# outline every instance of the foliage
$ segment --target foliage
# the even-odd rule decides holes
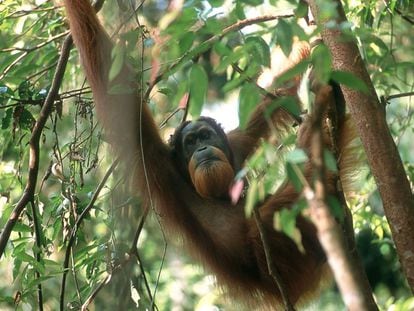
[[[140,201],[127,195],[123,175],[124,167],[118,166],[95,201],[91,201],[98,185],[113,160],[94,114],[91,94],[78,63],[77,52],[73,49],[59,94],[41,137],[39,171],[35,197],[18,220],[0,264],[0,309],[36,309],[38,292],[41,287],[44,305],[53,310],[58,308],[64,258],[71,232],[80,214],[92,203],[91,208],[76,232],[76,241],[70,261],[71,271],[65,294],[71,308],[78,309],[109,274],[113,278],[94,300],[96,310],[110,305],[115,297],[124,297],[125,308],[139,304],[139,309],[149,308],[152,295],[160,310],[181,309],[201,309],[207,306],[224,306],[224,299],[213,289],[211,279],[166,241],[156,215],[147,220],[139,239],[139,263],[130,262],[125,255],[129,250],[141,216]],[[243,127],[256,101],[265,91],[255,83],[263,69],[274,66],[273,51],[279,46],[284,54],[289,54],[295,39],[312,40],[318,36],[318,30],[303,25],[301,17],[305,15],[302,1],[222,0],[185,1],[181,8],[168,7],[168,1],[148,1],[144,2],[118,1],[119,7],[108,1],[104,8],[103,19],[107,29],[124,44],[112,52],[114,62],[109,76],[116,76],[124,59],[128,56],[137,69],[145,73],[144,81],[156,82],[150,104],[156,121],[160,124],[178,107],[185,110],[184,95],[190,93],[190,114],[195,117],[218,103],[230,105],[238,95],[240,123]],[[5,0],[0,5],[0,227],[4,227],[23,192],[27,181],[30,136],[50,88],[64,38],[68,32],[63,10],[50,1],[21,0],[17,1]],[[414,105],[411,98],[414,80],[414,55],[412,3],[408,0],[394,0],[381,2],[371,1],[347,1],[345,5],[347,16],[353,23],[342,27],[355,33],[376,90],[387,110],[388,120],[410,179],[414,182],[414,154],[412,150]],[[368,170],[364,168],[357,178],[357,191],[348,199],[353,212],[358,244],[380,306],[385,309],[408,310],[413,308],[413,299],[409,299],[378,193]],[[251,183],[250,196],[263,196],[275,190],[275,179],[281,183],[286,173],[300,188],[301,182],[300,167],[307,158],[303,151],[294,149],[295,134],[290,134],[273,143],[263,143],[248,162],[244,174]],[[362,91],[365,85],[345,73],[332,71],[329,53],[323,46],[313,52],[312,57],[279,77],[273,86],[281,86],[293,76],[305,72],[310,62],[315,65],[317,75],[326,81],[331,79]],[[299,204],[292,213],[280,213],[275,220],[278,227],[297,240],[294,223],[296,214],[306,207]],[[257,19],[248,27],[240,22],[282,10],[297,15],[268,21]],[[167,136],[183,117],[177,112],[163,130]],[[336,310],[339,297],[330,291],[322,300]],[[289,101],[274,103],[294,112],[296,106]],[[329,1],[325,1],[325,14],[332,12]]]

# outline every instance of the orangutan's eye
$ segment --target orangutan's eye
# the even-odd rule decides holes
[[[198,134],[200,139],[202,140],[206,140],[210,138],[212,133],[211,132],[210,130],[206,129],[201,129]]]

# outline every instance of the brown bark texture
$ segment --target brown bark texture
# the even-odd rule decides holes
[[[315,105],[311,120],[311,161],[314,172],[314,192],[305,190],[305,196],[308,200],[311,212],[311,218],[317,228],[319,240],[327,256],[328,261],[341,294],[347,310],[353,311],[366,310],[374,311],[378,309],[372,295],[372,292],[364,271],[356,259],[358,259],[355,254],[351,254],[350,249],[355,249],[354,240],[345,238],[345,232],[335,219],[326,203],[326,173],[323,156],[323,115],[327,114],[329,119],[335,120],[336,110],[329,106],[333,99],[328,95],[332,93],[332,88],[329,86],[324,86],[317,94],[315,100]],[[344,210],[348,209],[344,200],[343,205]],[[335,145],[337,142],[331,142]]]
[[[389,130],[386,120],[384,110],[380,103],[356,44],[354,40],[346,40],[340,29],[339,25],[347,21],[342,4],[339,0],[330,0],[337,4],[337,18],[336,23],[339,27],[327,27],[320,19],[321,13],[318,0],[309,0],[310,9],[317,23],[321,28],[322,39],[331,51],[334,70],[338,70],[348,72],[364,81],[370,92],[364,93],[341,85],[345,100],[360,137],[367,156],[368,162],[378,187],[383,203],[385,214],[389,223],[398,254],[410,287],[414,292],[414,197],[405,172],[397,149]]]

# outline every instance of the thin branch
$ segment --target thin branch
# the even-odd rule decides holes
[[[32,213],[34,228],[36,247],[34,251],[36,260],[39,264],[41,260],[41,258],[42,238],[41,234],[41,230],[40,226],[37,212],[35,204],[33,200],[29,203],[31,203]],[[37,286],[38,290],[37,289],[38,297],[38,305],[39,311],[43,311],[43,296],[42,285],[40,281]],[[40,272],[36,268],[36,279],[39,280],[41,275],[40,276]]]
[[[116,159],[109,168],[99,184],[96,189],[89,203],[88,204],[79,216],[74,225],[72,229],[65,254],[63,269],[62,281],[60,295],[60,310],[64,311],[64,300],[66,281],[69,265],[69,261],[71,253],[76,237],[77,231],[84,218],[88,215],[90,211],[93,207],[101,191],[105,185],[107,180],[110,176],[118,164],[120,159]]]
[[[75,288],[79,303],[82,304],[82,298],[80,290],[79,283],[75,267],[75,261],[73,252],[71,252],[71,256],[72,272],[73,277],[74,281]]]
[[[38,76],[41,76],[48,72],[57,65],[57,62],[54,62],[54,63],[46,67],[43,67],[42,70],[38,71],[31,75],[26,78],[27,81],[32,79]]]
[[[152,210],[155,210],[154,205],[152,194],[148,177],[148,173],[145,158],[145,154],[143,148],[143,128],[143,106],[147,103],[152,87],[158,82],[155,82],[151,85],[150,85],[146,93],[140,92],[139,122],[139,137],[140,151],[142,164],[145,180],[146,185],[149,196],[149,205]],[[151,303],[150,310],[156,308],[155,302],[155,298],[157,291],[164,262],[167,248],[167,244],[164,244],[163,254],[160,267],[157,278],[153,295],[151,299]],[[145,47],[144,40],[144,36],[142,33],[141,40],[141,72],[145,71],[144,70],[144,57]],[[140,84],[142,90],[144,90],[144,82],[143,75],[141,75]],[[183,118],[185,118],[187,114],[188,108],[187,104]],[[138,252],[136,252],[137,257],[140,262],[140,258]],[[166,240],[164,232],[162,231],[164,241]],[[157,220],[160,224],[160,220],[157,216]],[[138,24],[140,24],[139,20],[137,19]],[[140,4],[139,8],[143,7]],[[146,0],[143,0],[142,2],[142,3]]]
[[[103,289],[105,285],[109,284],[113,275],[113,273],[109,273],[111,274],[107,274],[106,276],[100,283],[86,300],[84,304],[82,305],[81,310],[84,311],[88,310],[88,307],[99,293],[101,289]],[[119,269],[118,267],[115,269]]]
[[[83,304],[81,310],[87,310],[88,306],[92,303],[102,289],[108,284],[109,284],[113,276],[118,272],[129,262],[130,262],[132,258],[136,257],[138,261],[140,270],[143,277],[145,286],[149,297],[151,301],[151,310],[153,310],[155,305],[154,306],[154,301],[149,284],[148,280],[146,277],[145,270],[143,267],[142,261],[139,255],[137,247],[138,240],[143,228],[146,219],[149,211],[149,209],[145,209],[138,225],[129,253],[124,257],[122,261],[112,268],[111,272],[106,275],[105,277],[93,291],[86,300]]]
[[[65,99],[73,97],[79,97],[82,95],[91,94],[92,92],[90,88],[91,87],[82,87],[82,88],[71,90],[64,92],[60,93],[60,99],[64,100]]]
[[[386,96],[381,97],[381,104],[382,102],[385,107],[385,104],[389,102],[389,101],[393,99],[405,97],[409,97],[414,96],[414,92],[404,92],[406,93],[402,93]]]
[[[45,126],[47,120],[51,112],[55,100],[58,94],[59,88],[62,82],[72,43],[72,38],[68,35],[64,41],[62,48],[61,53],[50,90],[33,129],[29,143],[30,152],[29,159],[29,168],[27,184],[21,197],[9,218],[0,236],[0,259],[3,254],[12,231],[15,224],[19,218],[22,212],[28,203],[33,200],[37,181],[39,166],[39,144],[42,132]]]
[[[264,248],[267,265],[269,274],[273,279],[278,288],[285,306],[285,310],[290,311],[295,311],[294,307],[290,300],[286,289],[286,285],[278,269],[274,263],[274,261],[270,252],[270,245],[265,227],[264,226],[257,206],[253,210],[256,223],[258,227],[262,243]]]
[[[167,124],[169,120],[173,117],[179,112],[185,109],[181,107],[177,107],[174,111],[169,114],[160,124],[159,127],[161,129]],[[185,121],[184,119],[183,121]]]
[[[70,31],[65,32],[57,35],[53,37],[48,40],[44,41],[37,45],[31,48],[20,49],[14,48],[0,50],[0,54],[2,52],[9,52],[15,50],[20,50],[24,52],[16,58],[13,62],[4,69],[2,74],[0,76],[0,80],[4,78],[13,67],[17,64],[30,53],[37,50],[54,41],[68,35]]]
[[[139,254],[137,246],[140,234],[141,234],[145,221],[149,212],[149,208],[145,208],[139,224],[138,226],[131,246],[130,255],[135,255],[139,264],[139,266],[141,273],[143,277],[145,287],[149,298],[150,298],[151,304],[151,310],[156,309],[158,309],[155,304],[154,296],[151,292],[151,291],[148,280],[146,276],[145,270],[143,266],[142,260]]]
[[[414,25],[414,17],[409,16],[404,14],[400,9],[396,7],[392,10],[390,7],[390,1],[388,0],[384,0],[384,4],[385,4],[390,14],[393,14],[393,11],[397,13],[402,19],[413,25]]]
[[[397,8],[395,8],[395,12],[403,19],[412,25],[414,25],[414,18],[410,16],[403,14],[403,12]]]
[[[254,84],[258,89],[262,95],[273,100],[278,100],[284,95],[277,92],[273,93],[268,91],[264,88],[259,85],[255,80],[247,76],[246,80],[250,83]],[[283,107],[278,106],[276,109],[279,109],[287,113],[297,124],[301,124],[303,120],[302,119],[301,117],[294,114],[290,112],[290,111]],[[233,69],[239,73],[239,74],[243,74],[243,70],[236,64],[232,64]]]
[[[40,5],[33,7],[33,9],[27,10],[23,10],[15,11],[8,15],[3,18],[4,20],[14,18],[20,18],[24,16],[37,13],[44,12],[52,11],[57,9],[57,7],[41,8],[40,9],[41,5]]]
[[[254,18],[242,20],[235,23],[223,29],[221,33],[218,35],[213,36],[197,46],[185,54],[167,68],[164,72],[157,76],[148,88],[144,96],[144,99],[147,100],[154,86],[168,75],[174,72],[179,66],[204,52],[209,49],[211,45],[218,41],[230,33],[241,30],[245,27],[256,24],[284,18],[289,18],[294,17],[294,14],[288,14],[284,15],[267,15]]]

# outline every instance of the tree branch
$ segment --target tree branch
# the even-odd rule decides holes
[[[257,206],[253,210],[254,217],[258,228],[265,253],[266,260],[269,274],[273,279],[281,295],[286,311],[295,311],[294,307],[290,300],[286,289],[286,285],[278,269],[274,263],[272,256],[270,252],[270,248],[267,233],[262,221],[260,214]]]
[[[331,26],[327,27],[321,19],[321,10],[316,0],[309,0],[311,11],[317,22],[322,28],[322,39],[329,48],[332,54],[334,69],[349,72],[363,81],[369,89],[367,94],[341,85],[341,87],[345,100],[362,141],[370,167],[377,184],[383,203],[385,214],[389,223],[394,241],[406,276],[412,291],[414,291],[414,198],[399,154],[388,127],[383,109],[377,98],[376,93],[356,44],[354,40],[346,40],[341,31],[341,27],[347,20],[341,2],[337,0],[332,0],[337,6],[337,12],[336,27]]]
[[[34,229],[35,240],[36,246],[33,251],[37,262],[40,263],[41,259],[41,255],[42,239],[41,230],[37,214],[37,210],[34,201],[29,202],[31,205]],[[37,286],[38,290],[37,289],[38,295],[38,305],[39,311],[43,311],[43,294],[42,285],[40,281]],[[36,279],[39,280],[41,276],[39,271],[36,269],[35,276],[36,274]]]
[[[318,93],[316,99],[315,110],[312,114],[311,121],[311,135],[310,139],[311,143],[311,162],[313,170],[314,186],[314,191],[307,184],[304,189],[304,195],[308,202],[313,222],[316,226],[319,240],[326,254],[328,262],[331,268],[347,309],[352,311],[363,310],[378,310],[370,291],[367,294],[366,283],[363,279],[363,271],[360,271],[353,260],[349,250],[348,245],[341,227],[332,214],[329,207],[326,202],[326,172],[323,157],[323,144],[322,129],[326,127],[322,124],[325,113],[329,103],[324,101],[331,98],[323,93],[332,91],[331,86],[324,86]]]
[[[267,15],[249,19],[242,20],[227,27],[223,29],[219,35],[215,35],[200,44],[185,54],[181,57],[175,62],[167,68],[164,72],[157,76],[148,88],[144,96],[144,101],[147,101],[152,90],[154,86],[168,75],[172,74],[184,63],[201,54],[207,50],[216,42],[230,33],[241,30],[243,28],[251,25],[283,18],[287,18],[294,17],[294,14],[287,14],[285,15]]]
[[[109,168],[99,184],[96,189],[89,203],[88,204],[79,216],[74,225],[71,231],[70,237],[68,242],[64,260],[62,280],[60,295],[60,310],[64,311],[64,299],[66,280],[68,270],[69,266],[69,261],[73,245],[75,241],[77,231],[84,218],[88,215],[90,211],[93,207],[100,193],[106,182],[119,162],[119,159],[116,159]]]
[[[33,129],[29,143],[30,152],[29,159],[29,165],[28,180],[23,193],[7,222],[0,236],[0,259],[3,254],[11,233],[15,224],[28,203],[33,200],[37,181],[39,166],[39,144],[42,132],[48,118],[52,110],[53,105],[58,93],[63,78],[72,44],[72,39],[69,34],[64,41],[62,48],[61,53],[55,73],[50,90]]]
[[[112,278],[116,273],[120,271],[122,267],[123,267],[130,262],[132,258],[136,257],[137,261],[138,261],[140,270],[143,277],[145,287],[149,298],[151,302],[150,310],[159,310],[155,304],[154,300],[145,272],[142,262],[138,252],[137,246],[138,240],[143,228],[144,224],[149,212],[148,208],[144,209],[144,210],[137,228],[129,253],[116,265],[112,269],[92,292],[83,304],[80,310],[88,310],[88,307],[93,301],[97,296],[100,291],[108,284],[109,284]]]

